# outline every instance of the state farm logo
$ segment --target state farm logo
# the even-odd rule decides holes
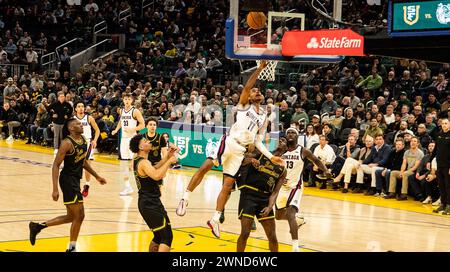
[[[311,49],[312,48],[317,48],[319,47],[319,43],[317,42],[317,38],[313,37],[307,45],[307,48]]]
[[[350,39],[346,37],[329,39],[330,38],[324,37],[320,39],[320,45],[316,37],[312,37],[310,41],[307,45],[308,50],[309,49],[315,49],[319,48],[328,49],[332,49],[353,48],[357,48],[361,47],[361,39]]]

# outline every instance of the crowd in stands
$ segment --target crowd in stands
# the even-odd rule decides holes
[[[6,52],[7,60],[13,64],[18,55],[22,62],[29,59],[21,51],[37,46],[52,50],[62,38],[79,34],[75,28],[94,24],[103,18],[127,35],[127,49],[109,56],[97,62],[84,65],[80,71],[71,74],[67,68],[45,73],[33,68],[20,75],[12,75],[3,70],[0,76],[1,99],[0,126],[4,137],[11,141],[18,138],[26,139],[29,144],[38,144],[55,147],[54,135],[59,133],[61,122],[54,114],[57,109],[72,114],[74,102],[84,101],[87,113],[95,119],[102,133],[98,145],[99,151],[114,151],[114,138],[111,134],[118,122],[118,109],[121,105],[123,92],[132,93],[135,107],[140,110],[145,118],[154,117],[163,120],[222,127],[227,121],[226,109],[237,105],[243,85],[226,76],[233,73],[234,63],[224,57],[225,32],[224,25],[228,10],[227,1],[194,1],[170,0],[162,1],[144,11],[143,18],[131,17],[119,23],[114,21],[118,11],[130,6],[135,11],[140,1],[89,3],[80,7],[67,5],[57,1],[45,0],[43,4],[38,1],[20,1],[28,4],[21,7],[13,5],[16,1],[3,1],[0,10],[3,15],[0,21],[1,40],[0,57]],[[410,195],[425,203],[438,202],[439,194],[433,164],[436,137],[441,129],[441,117],[449,117],[450,97],[450,66],[403,59],[397,60],[375,57],[345,58],[342,62],[312,69],[289,86],[261,85],[270,122],[269,131],[276,132],[294,126],[302,133],[298,143],[309,148],[331,168],[336,178],[331,183],[332,188],[342,188],[342,193],[348,193],[351,184],[355,194],[366,189],[366,194],[392,198],[399,192],[397,199],[404,200]],[[382,24],[384,6],[378,6],[382,11],[376,13],[369,7],[357,6],[360,11],[351,14],[352,20],[367,20]],[[35,19],[39,26],[54,25],[64,26],[67,31],[55,37],[42,32],[27,30]],[[316,178],[317,168],[310,166],[306,178],[312,187],[321,182],[321,188],[327,188],[327,181]],[[350,4],[346,9],[355,10]]]

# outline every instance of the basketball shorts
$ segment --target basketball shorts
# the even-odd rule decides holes
[[[132,160],[134,155],[132,151],[130,150],[129,146],[131,139],[132,138],[121,138],[120,143],[120,148],[119,150],[120,154],[120,158],[123,160]]]
[[[59,183],[63,196],[63,201],[65,205],[69,205],[77,203],[82,203],[83,201],[83,197],[80,191],[80,179],[77,178],[72,176],[61,173],[59,177]]]
[[[171,229],[171,226],[169,218],[165,209],[159,198],[143,196],[144,195],[139,195],[138,204],[138,208],[141,215],[150,229],[155,232],[167,229]]]
[[[253,218],[256,217],[259,221],[263,221],[269,219],[274,219],[274,214],[273,209],[266,217],[262,217],[261,211],[269,204],[270,195],[265,195],[258,192],[254,192],[250,190],[241,190],[238,212],[239,220],[243,217]]]
[[[223,170],[223,174],[228,176],[235,177],[238,172],[244,158],[244,155],[246,151],[246,147],[239,144],[236,140],[225,135],[224,134],[220,140],[220,144],[216,148],[216,149],[209,154],[207,154],[208,158],[213,159],[215,166],[222,165]]]
[[[301,199],[303,192],[303,186],[293,188],[285,186],[282,186],[278,194],[275,205],[277,210],[283,209],[289,207],[289,206],[293,206],[297,208],[297,211],[299,211]]]
[[[91,141],[93,140],[89,139],[86,139],[87,143],[87,150],[90,152],[89,157],[86,157],[87,160],[93,160],[93,156],[94,150],[92,149],[93,150],[88,150],[90,149]]]

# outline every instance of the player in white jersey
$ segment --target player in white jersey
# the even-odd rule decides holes
[[[238,172],[244,158],[244,154],[248,145],[254,145],[263,154],[273,162],[279,164],[283,165],[284,163],[280,157],[274,156],[270,153],[262,142],[267,126],[266,112],[260,107],[260,103],[264,101],[264,97],[258,88],[253,87],[260,73],[267,65],[267,61],[262,61],[260,65],[248,80],[241,94],[237,109],[236,121],[232,126],[228,135],[223,136],[216,150],[208,158],[191,180],[185,193],[177,209],[176,213],[181,216],[185,215],[189,194],[201,181],[204,175],[215,165],[222,164],[223,168],[223,186],[217,200],[216,211],[211,219],[207,223],[216,237],[220,237],[219,221],[235,181],[235,177]]]
[[[130,139],[146,126],[141,112],[137,109],[132,106],[133,99],[131,93],[125,93],[123,96],[124,107],[120,109],[120,119],[116,129],[112,131],[112,135],[115,135],[122,128],[121,134],[119,152],[121,160],[127,160],[127,163],[121,163],[122,168],[121,173],[123,174],[124,184],[124,190],[119,194],[122,196],[128,195],[134,193],[130,183],[130,179],[133,179],[132,166],[133,153],[129,148]]]
[[[299,215],[300,204],[303,190],[302,176],[305,158],[309,160],[319,167],[327,176],[331,177],[331,174],[323,163],[316,157],[312,154],[310,150],[298,145],[298,140],[299,132],[294,128],[288,128],[286,131],[287,151],[280,156],[286,163],[286,171],[287,169],[286,181],[282,186],[280,190],[275,204],[276,208],[276,212],[275,215],[277,220],[287,220],[289,224],[292,241],[292,251],[297,252],[299,251],[298,244],[298,228],[305,223],[303,217]]]
[[[86,140],[88,146],[87,147],[88,152],[86,160],[86,163],[90,164],[90,160],[93,160],[93,154],[96,147],[97,141],[100,135],[100,130],[98,126],[93,117],[85,113],[85,106],[83,102],[80,101],[75,104],[75,118],[81,122],[83,126],[83,135]],[[86,181],[82,192],[83,197],[87,197],[89,192],[91,174],[86,171],[85,172]],[[94,137],[92,139],[92,129],[94,129],[95,133]]]

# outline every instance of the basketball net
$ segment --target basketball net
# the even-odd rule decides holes
[[[261,72],[258,77],[259,80],[268,81],[275,81],[275,70],[278,63],[278,61],[273,60],[269,60],[267,65]],[[257,66],[259,67],[261,62],[260,60],[256,60]]]

